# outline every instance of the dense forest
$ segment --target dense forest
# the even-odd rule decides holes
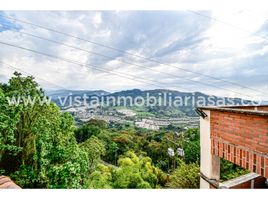
[[[24,188],[199,188],[199,165],[200,153],[199,130],[172,126],[171,125],[158,131],[152,131],[119,124],[108,124],[103,121],[93,120],[80,124],[76,124],[72,116],[68,113],[63,113],[55,103],[44,103],[45,94],[32,77],[24,77],[19,73],[15,73],[8,83],[0,85],[0,174],[9,176],[19,185]],[[246,172],[245,171],[223,160],[221,178],[226,180]],[[10,106],[8,99],[14,97],[30,97],[37,101],[32,105],[26,105],[22,101],[17,105]],[[184,155],[178,155],[177,148],[184,149]],[[168,149],[174,149],[175,155],[168,154]]]

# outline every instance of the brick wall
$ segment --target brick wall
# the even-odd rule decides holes
[[[264,107],[257,108],[259,109],[257,110],[264,111],[268,111],[268,106]]]
[[[253,172],[257,173],[268,178],[268,120],[267,116],[250,115],[250,114],[219,111],[211,111],[211,130],[212,154],[213,154],[237,164],[244,168],[248,169]]]

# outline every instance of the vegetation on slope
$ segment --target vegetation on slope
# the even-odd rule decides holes
[[[109,125],[102,121],[92,120],[79,126],[75,125],[73,117],[67,113],[61,113],[59,108],[53,103],[43,101],[46,97],[43,90],[38,86],[33,77],[22,77],[20,73],[15,73],[8,83],[0,85],[0,174],[9,176],[19,185],[24,188],[199,188],[199,164],[200,154],[199,129],[184,129],[179,127],[169,126],[158,131],[153,131],[126,126]],[[9,105],[8,98],[12,99],[14,97],[26,98],[30,97],[36,100],[35,104],[25,104],[20,100],[17,105]],[[184,149],[185,156],[169,156],[167,152],[168,148],[176,150],[180,148]]]

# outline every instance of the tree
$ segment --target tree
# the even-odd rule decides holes
[[[187,164],[190,163],[195,163],[193,162],[199,163],[200,161],[200,141],[198,140],[196,141],[191,141],[186,144],[184,149],[185,157],[185,161]]]
[[[93,126],[86,124],[84,125],[83,125],[75,130],[75,136],[78,143],[81,143],[85,141],[91,137],[93,135],[97,135],[101,133],[101,129],[99,127],[92,125]]]
[[[94,119],[90,119],[87,123],[89,125],[99,127],[101,129],[106,129],[108,127],[107,123],[103,120]]]
[[[172,173],[170,177],[170,181],[168,182],[167,186],[173,188],[186,188],[184,189],[193,188],[199,188],[199,178],[200,180],[199,173],[199,165],[195,163],[188,164],[188,165],[186,164],[182,161],[179,167]]]
[[[101,188],[104,189],[112,188],[112,178],[113,168],[111,167],[106,166],[102,164],[101,164],[99,165],[98,165],[94,172],[90,174],[87,185],[88,188],[99,189]]]
[[[121,132],[118,134],[114,134],[114,137],[113,135],[112,141],[116,143],[118,148],[117,152],[120,154],[124,154],[125,153],[134,147],[135,145],[133,141],[133,137],[130,133],[126,132]]]
[[[198,128],[188,128],[184,134],[184,137],[190,141],[195,141],[200,140],[200,133]]]
[[[118,161],[119,167],[111,165],[106,166],[102,164],[100,164],[95,168],[94,172],[91,173],[87,182],[88,188],[154,188],[166,185],[167,176],[160,170],[152,165],[150,157],[138,157],[133,151],[128,151],[125,155],[121,157]]]
[[[162,184],[166,181],[166,177],[161,170],[160,170],[152,165],[152,160],[148,157],[141,157],[139,158],[134,152],[130,151],[128,151],[125,155],[118,160],[119,168],[115,169],[115,171],[113,175],[113,187],[116,188],[153,188],[157,187],[161,184]]]
[[[3,85],[1,88],[0,86],[0,111],[1,109],[0,116],[0,165],[2,160],[3,155],[8,154],[15,155],[21,151],[22,149],[15,144],[16,140],[14,132],[15,132],[16,126],[19,120],[19,109],[9,106],[5,95],[2,89]]]
[[[118,144],[112,141],[111,143],[108,143],[108,147],[106,153],[107,151],[106,156],[107,160],[113,163],[113,164],[117,164],[116,163],[118,157],[118,153],[119,149]]]
[[[106,122],[102,120],[91,119],[85,124],[84,124],[76,129],[75,132],[76,139],[78,143],[81,143],[85,141],[91,137],[93,135],[98,136],[101,132],[107,128],[107,124]]]
[[[4,144],[1,149],[1,154],[0,167],[4,169],[6,174],[11,176],[20,186],[25,187],[62,188],[79,188],[83,186],[83,178],[87,174],[88,166],[88,161],[87,154],[78,147],[74,135],[74,121],[71,115],[66,113],[62,114],[59,109],[55,104],[48,102],[43,90],[38,86],[33,77],[22,77],[20,73],[15,73],[13,77],[9,80],[9,84],[1,85],[1,94],[0,107],[6,107],[5,111],[1,113],[1,137],[0,141]],[[7,104],[6,99],[15,100]]]
[[[80,144],[81,149],[82,149],[87,153],[89,161],[89,167],[90,171],[94,170],[94,169],[99,162],[100,162],[101,156],[105,155],[105,147],[102,141],[101,141],[95,136],[93,136],[89,138],[89,139],[84,142]]]
[[[183,140],[182,142],[185,155],[185,161],[188,165],[190,163],[194,163],[194,162],[199,164],[200,160],[200,136],[199,129],[195,128],[190,128],[184,133]]]

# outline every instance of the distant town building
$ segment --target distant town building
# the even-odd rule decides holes
[[[136,114],[133,110],[127,109],[118,109],[117,112],[122,114],[128,117],[132,117],[137,115]]]
[[[155,124],[156,123],[152,120],[146,119],[141,119],[143,120],[139,122],[135,122],[135,126],[141,128],[143,128],[153,130],[159,130],[159,126]]]

